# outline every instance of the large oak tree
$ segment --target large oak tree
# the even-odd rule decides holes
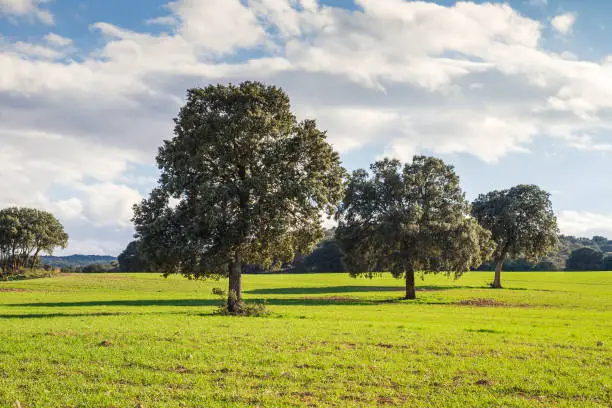
[[[297,251],[308,253],[323,236],[321,214],[332,215],[342,197],[344,172],[338,155],[326,140],[326,133],[318,129],[314,120],[297,121],[291,110],[289,97],[281,89],[256,82],[245,82],[239,85],[219,85],[188,90],[186,103],[175,120],[174,137],[164,142],[156,159],[162,173],[159,184],[150,197],[135,207],[134,221],[141,251],[154,269],[172,273],[180,273],[190,278],[229,276],[228,312],[239,313],[241,309],[241,274],[245,264],[258,264],[268,267],[291,261]]]
[[[335,234],[346,255],[345,261],[351,274],[371,277],[378,272],[389,271],[397,278],[406,278],[406,298],[415,300],[415,272],[430,273],[444,273],[458,277],[471,268],[479,266],[491,253],[490,233],[481,227],[470,215],[470,207],[459,185],[459,178],[452,167],[433,157],[415,156],[412,162],[403,165],[397,160],[384,159],[371,165],[371,176],[366,170],[357,170],[350,176],[346,195],[338,213],[338,227]]]
[[[493,288],[501,288],[501,272],[504,261],[508,256],[513,257],[524,256],[529,260],[537,261],[541,257],[552,251],[558,243],[558,230],[556,217],[554,213],[550,199],[550,194],[535,185],[519,185],[506,190],[494,191],[479,196],[472,204],[472,214],[483,227],[491,231],[496,248],[493,254],[493,259],[496,265]]]

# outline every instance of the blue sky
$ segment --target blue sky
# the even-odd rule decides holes
[[[180,0],[82,1],[0,0],[0,206],[23,205],[47,208],[61,219],[72,238],[66,253],[118,254],[132,238],[131,206],[149,192],[158,177],[153,158],[162,140],[171,136],[172,119],[181,106],[186,88],[214,83],[257,79],[282,86],[289,94],[298,117],[315,117],[350,169],[362,167],[385,155],[407,160],[417,153],[436,155],[455,165],[468,197],[521,183],[535,183],[550,191],[562,232],[581,236],[612,235],[612,186],[608,174],[612,143],[612,45],[608,40],[612,1],[538,0],[483,2],[376,0]]]

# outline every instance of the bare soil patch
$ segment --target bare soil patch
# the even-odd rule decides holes
[[[486,307],[501,307],[508,306],[507,304],[501,301],[496,300],[492,299],[480,298],[476,298],[472,299],[463,300],[456,303],[459,305],[467,306]]]
[[[192,373],[192,371],[181,365],[177,365],[179,366],[175,367],[173,371],[179,374],[187,374]]]
[[[508,307],[529,308],[533,308],[539,306],[545,306],[543,305],[521,304],[508,303],[501,301],[493,299],[481,298],[476,298],[470,299],[462,300],[453,304],[462,306],[483,307]]]
[[[0,292],[29,292],[29,291],[25,289],[15,288],[0,288]]]

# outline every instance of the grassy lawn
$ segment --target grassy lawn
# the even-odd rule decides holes
[[[189,281],[178,276],[165,279],[154,274],[73,275],[27,281],[0,283],[0,407],[58,407],[160,407],[295,406],[542,407],[612,407],[612,273],[503,273],[504,290],[487,289],[493,273],[471,273],[456,281],[434,276],[419,282],[418,301],[398,301],[403,294],[402,282],[387,276],[372,280],[352,279],[344,274],[245,276],[243,284],[247,300],[266,300],[272,313],[268,318],[213,316],[218,301],[210,289],[227,285],[226,281]]]

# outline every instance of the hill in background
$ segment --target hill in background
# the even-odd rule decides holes
[[[108,264],[118,261],[116,257],[109,256],[89,255],[71,255],[69,256],[42,256],[40,260],[43,265],[48,265],[55,268],[69,268],[84,267],[89,265]]]

